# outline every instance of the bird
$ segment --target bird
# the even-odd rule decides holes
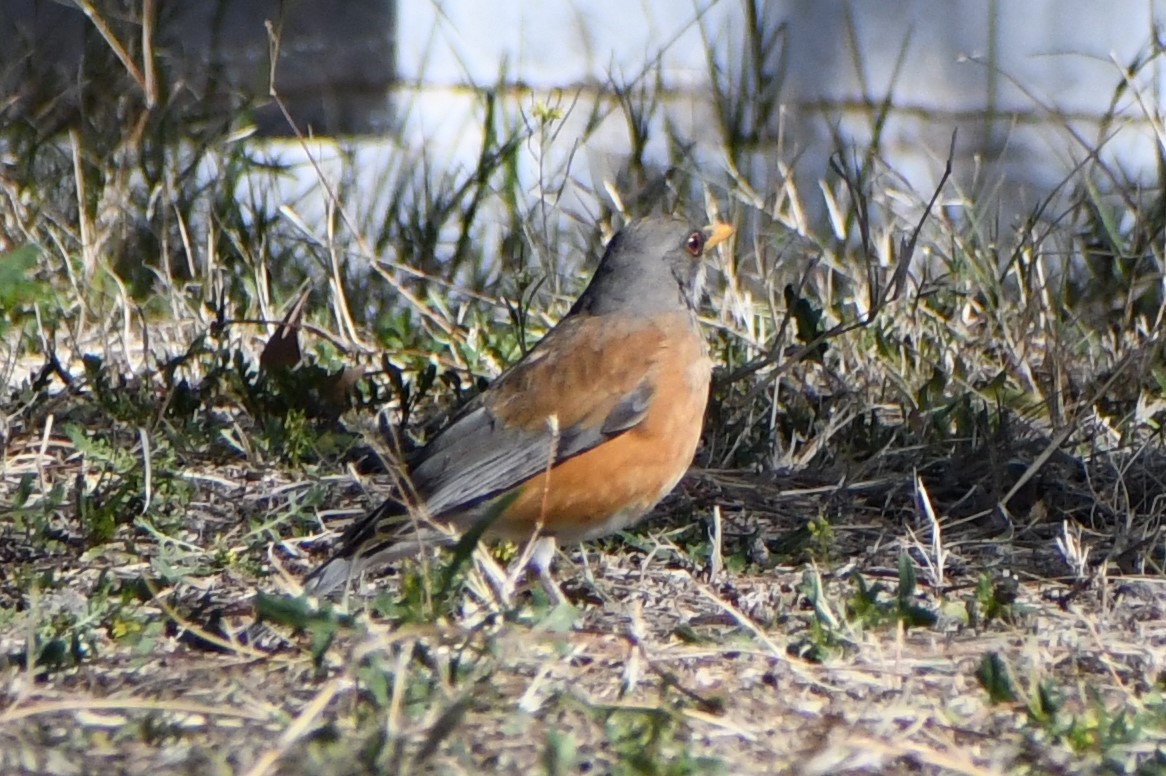
[[[697,316],[704,289],[707,253],[734,233],[732,227],[719,221],[700,228],[676,217],[654,216],[631,221],[611,237],[587,287],[560,321],[520,359],[453,415],[448,424],[405,462],[406,488],[348,527],[331,556],[305,578],[305,593],[328,596],[361,572],[392,564],[433,543],[452,544],[450,532],[423,526],[443,526],[455,536],[489,520],[485,537],[518,541],[538,539],[531,563],[550,593],[558,590],[549,574],[556,541],[575,544],[615,533],[637,522],[677,485],[693,460],[702,432],[713,364]]]

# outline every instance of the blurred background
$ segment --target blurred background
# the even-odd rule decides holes
[[[866,148],[873,143],[904,185],[925,192],[937,183],[953,130],[959,129],[955,174],[970,186],[991,186],[1005,193],[1009,216],[1028,210],[1096,150],[1134,183],[1155,180],[1162,134],[1155,110],[1165,96],[1158,51],[1164,3],[1159,0],[1035,0],[1017,4],[991,0],[889,0],[877,3],[806,0],[691,2],[660,0],[545,3],[523,0],[492,6],[471,2],[162,2],[57,3],[37,0],[0,1],[0,27],[14,30],[0,54],[4,118],[69,123],[99,95],[126,88],[119,62],[109,61],[108,78],[97,78],[93,62],[115,58],[108,39],[116,38],[132,59],[142,43],[141,19],[153,16],[154,60],[172,97],[191,118],[248,105],[251,121],[266,135],[290,135],[291,123],[267,98],[272,48],[265,21],[281,34],[274,81],[294,124],[319,136],[397,135],[406,148],[423,152],[436,166],[475,166],[483,132],[479,91],[491,89],[503,96],[499,108],[517,122],[537,104],[551,103],[566,113],[559,134],[578,141],[557,143],[544,167],[573,157],[571,196],[585,200],[635,152],[624,117],[596,106],[624,87],[649,85],[660,107],[649,116],[653,124],[681,126],[699,165],[715,170],[725,166],[716,91],[729,83],[754,90],[761,104],[745,105],[744,153],[733,162],[763,169],[782,165],[809,185],[827,173],[826,157],[840,147]],[[643,158],[662,167],[670,163],[667,132],[652,131]]]

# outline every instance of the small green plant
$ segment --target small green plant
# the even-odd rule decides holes
[[[809,622],[809,633],[805,638],[793,641],[787,648],[787,653],[810,662],[820,663],[844,648],[848,644],[841,634],[843,621],[824,591],[821,576],[816,570],[808,570],[803,573],[799,592],[812,608],[813,614]]]
[[[565,776],[570,773],[575,773],[577,766],[577,753],[578,745],[574,737],[568,732],[551,730],[547,733],[545,743],[541,758],[541,765],[545,776]]]
[[[713,758],[695,756],[688,751],[688,738],[677,716],[667,709],[646,706],[597,709],[596,713],[602,717],[604,732],[616,758],[615,773],[641,776],[686,776],[698,774],[713,774],[725,772],[724,764]]]
[[[142,470],[130,451],[105,436],[90,436],[78,426],[74,425],[66,429],[73,446],[85,456],[91,468],[97,475],[93,486],[84,485],[84,490],[78,494],[78,521],[89,545],[93,546],[105,543],[112,539],[117,525],[129,523],[142,510]]]
[[[1018,615],[1017,600],[1019,585],[1015,577],[1003,577],[996,579],[984,572],[978,577],[974,595],[965,599],[965,604],[969,625],[974,628],[984,627],[993,622],[999,621],[1009,624],[1015,623]]]
[[[303,597],[274,596],[261,593],[255,598],[256,623],[269,622],[308,633],[311,637],[310,652],[315,663],[319,665],[326,651],[341,631],[353,629],[358,623],[353,617],[337,612],[328,602],[318,608],[311,607]]]
[[[41,259],[41,252],[35,245],[25,244],[5,254],[0,254],[0,337],[7,337],[13,327],[19,326],[32,319],[35,306],[50,299],[53,292],[50,283],[37,277],[37,269]]]
[[[824,513],[820,512],[811,518],[806,527],[809,533],[809,542],[811,549],[811,556],[815,562],[826,564],[830,563],[835,553],[836,543],[836,537],[832,526]]]
[[[1016,702],[1017,696],[1008,667],[998,653],[992,652],[985,655],[981,660],[976,671],[976,677],[978,681],[988,694],[990,702],[998,704]]]
[[[906,553],[901,553],[899,558],[897,591],[892,595],[886,595],[889,591],[880,582],[870,587],[860,573],[854,577],[856,590],[847,603],[847,614],[850,622],[868,626],[882,626],[899,621],[906,627],[929,627],[935,624],[938,618],[935,612],[916,603],[915,598],[917,579],[912,561]]]
[[[997,706],[1022,703],[1028,725],[1050,740],[1066,747],[1076,756],[1086,756],[1094,761],[1116,765],[1125,759],[1123,752],[1128,747],[1161,740],[1166,733],[1166,706],[1159,691],[1154,691],[1137,705],[1113,707],[1093,687],[1078,688],[1076,695],[1081,696],[1075,712],[1070,711],[1067,690],[1056,686],[1050,678],[1044,678],[1033,681],[1027,695],[1023,697],[1007,661],[1000,653],[990,652],[983,656],[976,671],[977,680],[988,696],[989,702]],[[1161,755],[1160,745],[1156,751]]]
[[[899,563],[898,589],[893,593],[880,582],[870,586],[860,573],[853,576],[854,590],[842,605],[832,602],[823,587],[821,575],[813,571],[807,571],[803,574],[800,592],[813,611],[807,636],[792,643],[786,652],[813,662],[820,662],[850,645],[850,638],[843,634],[870,629],[880,629],[900,622],[905,628],[934,626],[939,615],[915,601],[916,579],[912,562],[906,553],[901,553]]]

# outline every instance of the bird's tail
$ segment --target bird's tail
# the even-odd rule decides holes
[[[412,514],[400,502],[390,499],[349,526],[340,539],[333,555],[309,574],[304,581],[305,593],[316,596],[327,596],[347,585],[349,581],[364,571],[373,570],[419,553],[423,548],[435,545],[445,546],[453,543],[453,537]]]
[[[321,597],[329,595],[344,585],[354,575],[353,560],[339,555],[334,555],[311,572],[304,580],[304,590],[306,594]]]

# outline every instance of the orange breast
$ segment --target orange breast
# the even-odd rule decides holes
[[[643,420],[630,430],[523,482],[516,489],[519,495],[494,526],[491,533],[513,539],[528,538],[541,520],[543,533],[571,543],[613,533],[634,522],[671,491],[690,465],[699,441],[707,399],[711,367],[700,333],[692,330],[679,337],[669,337],[651,370],[657,391]]]

